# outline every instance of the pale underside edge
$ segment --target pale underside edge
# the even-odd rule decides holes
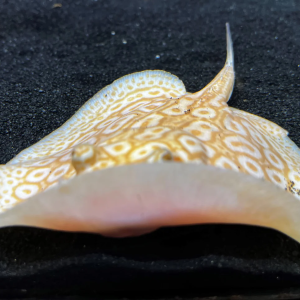
[[[154,230],[159,227],[208,223],[229,223],[255,225],[272,228],[280,231],[300,242],[300,201],[288,193],[270,183],[248,175],[201,164],[164,163],[166,164],[142,164],[117,167],[80,175],[74,178],[35,196],[6,212],[0,218],[0,227],[19,225],[39,227],[69,231],[93,232],[105,235],[119,237],[137,235]]]

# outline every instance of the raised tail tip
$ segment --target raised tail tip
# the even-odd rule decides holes
[[[234,67],[234,60],[233,45],[231,35],[230,27],[228,21],[226,24],[226,32],[227,48],[227,52],[226,65]]]

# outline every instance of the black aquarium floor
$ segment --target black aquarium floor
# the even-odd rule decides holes
[[[59,1],[1,0],[0,8],[0,163],[4,164],[19,152],[57,128],[73,115],[80,106],[100,89],[123,75],[146,69],[160,69],[168,71],[180,77],[190,92],[199,90],[214,77],[224,64],[226,52],[225,35],[225,22],[230,22],[234,42],[236,77],[235,89],[229,104],[234,107],[259,115],[275,122],[290,132],[290,136],[300,147],[300,100],[299,96],[300,78],[300,4],[299,0],[265,1],[261,0],[247,1],[111,0],[79,0]],[[156,298],[179,296],[188,297],[255,293],[267,295],[296,295],[300,284],[300,245],[287,237],[272,230],[243,226],[207,225],[182,228],[162,229],[144,237],[125,239],[110,239],[95,235],[55,232],[26,228],[8,228],[0,230],[0,298],[86,296]],[[61,7],[52,7],[56,3],[62,3]]]

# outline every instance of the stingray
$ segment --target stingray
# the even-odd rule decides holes
[[[246,224],[273,228],[300,242],[300,150],[288,137],[287,131],[267,120],[227,105],[234,87],[234,71],[233,48],[229,25],[226,23],[227,55],[224,67],[208,85],[196,93],[188,93],[182,81],[166,71],[152,70],[135,73],[122,77],[100,91],[81,107],[75,115],[59,128],[32,146],[24,150],[5,165],[0,166],[0,227],[19,225],[39,227],[57,230],[99,233],[106,236],[121,237],[140,235],[164,226],[171,226],[210,223]]]

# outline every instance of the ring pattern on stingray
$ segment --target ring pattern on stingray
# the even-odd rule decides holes
[[[32,196],[45,190],[63,180],[69,179],[79,174],[115,166],[145,162],[152,163],[164,162],[201,163],[245,173],[272,182],[291,193],[300,199],[300,152],[296,145],[287,137],[287,132],[276,124],[252,114],[230,107],[226,104],[232,93],[234,81],[233,50],[229,28],[227,24],[227,59],[224,67],[209,85],[200,91],[192,94],[186,92],[184,84],[175,75],[162,71],[144,71],[122,77],[100,91],[93,97],[68,121],[58,129],[34,145],[26,149],[5,165],[0,165],[0,212],[4,211]]]

